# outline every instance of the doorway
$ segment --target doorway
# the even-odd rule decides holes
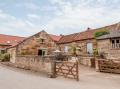
[[[42,50],[38,50],[38,55],[41,56],[42,56]]]
[[[39,49],[38,52],[39,57],[40,56],[44,56],[46,53],[46,51],[42,49]]]
[[[91,43],[87,43],[87,53],[89,54],[93,54],[93,44]]]

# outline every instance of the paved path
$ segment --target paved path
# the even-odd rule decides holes
[[[0,65],[0,89],[120,89],[120,75],[115,74],[111,74],[95,72],[93,69],[91,69],[81,66],[80,69],[80,81],[78,82],[74,81],[74,80],[62,78],[60,77],[55,79],[47,78],[47,77],[42,75],[38,73],[34,73],[27,71],[27,72],[25,71],[12,68],[6,67]]]

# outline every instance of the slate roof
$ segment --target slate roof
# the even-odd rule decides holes
[[[116,38],[120,37],[120,30],[116,31],[113,31],[108,34],[98,37],[97,40],[107,39],[112,38]]]

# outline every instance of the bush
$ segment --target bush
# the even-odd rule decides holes
[[[10,61],[10,54],[6,53],[4,54],[0,54],[0,60],[3,61],[1,62]]]
[[[110,33],[106,30],[100,30],[102,31],[98,31],[94,33],[94,37],[96,38],[101,36],[104,35],[108,34]]]
[[[99,55],[98,54],[98,51],[95,47],[93,50],[94,57],[95,56]]]
[[[2,61],[4,59],[3,54],[0,54],[0,61]]]

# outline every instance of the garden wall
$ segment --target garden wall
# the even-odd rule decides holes
[[[90,67],[95,67],[95,58],[91,55],[78,55],[77,57],[79,64],[80,64]],[[67,55],[66,60],[69,60],[67,61],[72,60],[72,57],[75,57],[71,55]]]
[[[95,67],[95,62],[94,57],[86,55],[83,56],[82,54],[82,56],[78,56],[79,62],[80,64],[90,67]]]
[[[39,56],[17,56],[16,58],[16,62],[15,63],[17,67],[25,69],[30,69],[31,70],[43,72],[48,73],[52,73],[52,60],[51,62],[50,58],[43,58]]]
[[[53,73],[54,63],[53,65],[54,61],[53,63],[52,58],[48,57],[33,56],[17,56],[16,59],[15,63],[16,67],[22,68],[25,69],[37,71],[42,72],[49,74],[52,74]],[[92,67],[94,63],[93,64],[91,60],[93,59],[93,57],[87,56],[78,56],[79,63],[87,66]]]

